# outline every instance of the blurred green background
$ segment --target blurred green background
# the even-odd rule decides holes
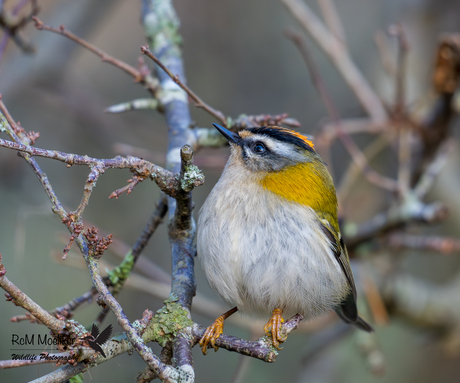
[[[166,142],[166,125],[162,116],[153,111],[132,112],[119,115],[105,114],[104,109],[111,105],[149,95],[128,76],[65,38],[28,27],[23,34],[36,45],[36,55],[25,56],[11,43],[0,65],[0,91],[11,114],[25,129],[41,132],[36,146],[107,159],[121,153],[120,143],[147,151],[146,159],[164,166]],[[206,101],[226,115],[288,113],[302,124],[300,131],[315,135],[328,113],[312,86],[302,58],[294,46],[282,36],[288,26],[299,30],[294,19],[277,0],[191,1],[177,0],[174,4],[181,20],[183,55],[189,86]],[[33,173],[15,152],[0,148],[0,249],[8,278],[44,308],[52,310],[90,289],[90,279],[74,249],[65,263],[58,259],[70,234],[51,211],[50,203]],[[389,327],[377,329],[381,349],[386,358],[386,375],[377,377],[371,374],[357,346],[357,334],[353,332],[307,359],[313,335],[293,333],[273,365],[250,359],[242,382],[367,382],[398,383],[459,382],[460,365],[458,356],[446,357],[433,335],[393,319]],[[398,21],[405,27],[410,45],[407,80],[409,101],[414,103],[428,96],[436,45],[440,33],[460,29],[460,2],[451,0],[350,0],[336,2],[345,30],[352,57],[381,97],[389,101],[393,96],[393,84],[385,75],[374,44],[374,34]],[[140,18],[140,1],[41,0],[39,17],[46,23],[57,27],[62,24],[110,54],[135,66],[145,40]],[[154,207],[159,193],[155,183],[145,181],[130,195],[108,200],[111,192],[125,184],[130,175],[129,171],[109,170],[100,179],[84,216],[87,221],[129,245],[133,244]],[[39,158],[38,162],[48,176],[58,196],[67,209],[74,210],[80,202],[88,169],[79,167],[66,168],[62,163]],[[360,117],[364,114],[353,94],[324,55],[310,42],[310,47],[328,88],[343,118]],[[231,382],[239,361],[239,355],[222,350],[204,357],[195,347],[196,382]],[[459,201],[458,153],[440,177],[432,197],[446,202],[451,208],[451,216],[445,224],[434,230],[458,237]],[[124,355],[85,373],[85,381],[131,381],[145,365],[137,355]],[[47,333],[43,328],[26,322],[10,323],[10,317],[24,313],[22,309],[4,301],[0,305],[0,359],[10,359],[12,334]],[[228,148],[202,150],[196,154],[196,162],[206,174],[206,185],[194,190],[195,214],[218,178],[228,153]],[[430,254],[408,259],[417,274],[435,281],[444,281],[457,272],[460,263],[455,255],[447,257]],[[162,301],[128,287],[118,297],[131,321],[140,318],[146,307],[154,311],[161,307]],[[344,208],[352,212],[356,203],[362,203],[356,219],[371,217],[381,204],[380,195],[371,188],[359,189]],[[164,224],[149,244],[144,254],[169,271],[169,244]],[[32,380],[54,369],[50,364],[11,370],[0,370],[0,381],[5,382]],[[332,149],[332,164],[337,183],[350,160],[342,146],[336,143]],[[77,311],[75,319],[89,326],[99,311],[94,303]],[[218,299],[210,290],[197,261],[196,273],[198,291],[213,300]],[[214,119],[191,106],[196,125],[208,127]],[[228,324],[225,333],[248,338],[250,332]],[[195,315],[193,320],[208,325],[213,318]],[[107,252],[104,258],[115,265],[119,259]],[[107,323],[113,323],[116,332],[121,329],[110,314]],[[316,2],[309,0],[309,5],[319,13]],[[366,137],[357,137],[358,142],[366,142]]]

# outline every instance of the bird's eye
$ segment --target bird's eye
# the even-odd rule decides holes
[[[253,145],[252,149],[254,153],[261,154],[265,152],[267,150],[265,145],[261,142],[257,142]]]

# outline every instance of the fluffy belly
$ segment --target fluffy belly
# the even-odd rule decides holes
[[[224,300],[250,315],[263,316],[270,316],[273,309],[282,308],[285,316],[301,313],[307,318],[317,316],[339,304],[349,291],[346,279],[329,246],[329,242],[317,222],[316,214],[310,209],[291,203],[284,202],[281,209],[276,196],[270,196],[271,200],[258,197],[250,204],[239,205],[228,200],[221,194],[218,199],[213,195],[204,205],[199,219],[197,240],[198,254],[210,285]],[[250,210],[246,206],[253,206]]]

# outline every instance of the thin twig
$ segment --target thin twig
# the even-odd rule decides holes
[[[374,122],[379,123],[385,122],[387,118],[387,114],[379,98],[372,89],[351,59],[347,50],[340,40],[335,37],[312,11],[304,1],[300,0],[280,0],[288,9],[306,31],[312,36],[315,41],[331,59],[347,83],[353,91],[363,108]]]
[[[101,58],[103,62],[107,62],[121,69],[133,77],[135,82],[139,82],[145,85],[150,92],[154,95],[156,92],[158,85],[158,81],[152,77],[147,75],[134,67],[108,54],[94,45],[77,36],[71,32],[65,29],[65,27],[61,25],[59,29],[46,25],[38,17],[32,17],[35,23],[35,27],[39,30],[45,30],[62,35],[81,45]]]
[[[339,14],[333,0],[317,0],[326,23],[332,34],[346,47],[346,38],[343,26],[339,16]]]
[[[340,183],[337,189],[337,197],[340,202],[346,201],[345,200],[350,193],[354,185],[356,185],[356,181],[361,173],[360,169],[355,163],[351,163],[343,175]],[[371,161],[388,146],[391,142],[394,135],[391,131],[387,134],[383,134],[378,136],[370,143],[363,149],[363,153],[369,162]]]
[[[279,125],[283,124],[289,126],[293,128],[298,128],[302,125],[294,118],[290,118],[287,113],[283,113],[285,114],[275,115],[264,114],[260,115],[241,115],[235,120],[231,121],[231,126],[234,130],[238,130],[243,129],[248,127],[259,126],[264,126]]]
[[[383,239],[382,242],[384,245],[394,249],[402,250],[407,249],[412,249],[426,251],[432,251],[446,255],[460,252],[460,239],[454,238],[430,235],[416,235],[404,233],[393,233]]]
[[[376,45],[380,60],[381,63],[385,71],[392,77],[396,77],[396,68],[395,64],[391,58],[390,51],[389,52],[387,37],[385,33],[379,30],[374,37],[374,41]]]
[[[401,24],[396,24],[389,27],[389,34],[396,37],[398,43],[397,64],[395,80],[395,103],[396,113],[401,114],[404,112],[406,103],[405,96],[406,68],[406,64],[408,52],[409,47],[406,34]]]
[[[408,119],[406,115],[406,93],[405,89],[406,77],[406,66],[408,51],[408,46],[407,37],[403,28],[400,24],[390,26],[389,31],[391,35],[396,37],[398,44],[397,63],[397,67],[395,79],[395,99],[392,114],[393,119],[396,126],[399,131],[399,144],[398,157],[399,161],[398,172],[398,184],[400,193],[405,193],[410,189],[412,142],[412,133],[409,124],[405,123]]]
[[[171,79],[183,89],[195,103],[195,106],[203,109],[213,116],[217,118],[227,127],[227,121],[225,117],[221,112],[216,110],[204,102],[188,87],[180,80],[179,75],[175,75],[152,53],[147,45],[141,47],[141,52],[149,57],[166,73],[171,77]]]

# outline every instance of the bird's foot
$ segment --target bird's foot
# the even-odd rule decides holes
[[[207,353],[207,349],[210,342],[212,348],[217,352],[218,348],[215,343],[218,337],[223,333],[224,321],[225,318],[224,315],[220,315],[207,329],[199,342],[202,352],[205,356]]]
[[[283,349],[278,344],[285,342],[287,337],[281,334],[282,323],[285,321],[282,317],[282,309],[274,309],[272,315],[272,316],[264,327],[264,331],[267,336],[272,338],[272,342],[274,347],[279,350]]]

